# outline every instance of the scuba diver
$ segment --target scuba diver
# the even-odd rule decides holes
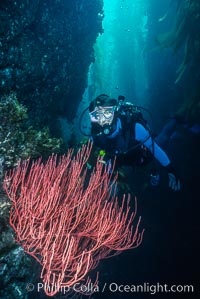
[[[129,102],[125,102],[125,96],[119,96],[117,100],[105,94],[101,94],[92,101],[89,106],[89,113],[91,124],[91,138],[96,146],[102,150],[100,151],[106,153],[104,159],[108,164],[114,156],[116,158],[116,162],[115,166],[118,167],[126,165],[144,165],[154,158],[167,170],[169,181],[169,186],[172,190],[176,191],[180,190],[180,181],[177,177],[168,156],[155,141],[145,120],[138,106],[136,106]],[[157,185],[159,180],[157,171],[154,169],[151,175],[151,181],[152,185]]]

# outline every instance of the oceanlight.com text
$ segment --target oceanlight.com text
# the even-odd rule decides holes
[[[171,294],[180,293],[194,293],[195,291],[194,285],[190,284],[173,284],[157,283],[153,284],[146,282],[139,284],[121,284],[114,282],[110,282],[108,283],[106,282],[102,284],[94,284],[90,283],[86,284],[81,283],[77,283],[72,286],[65,286],[51,285],[40,283],[33,285],[32,283],[28,283],[25,289],[29,292],[35,291],[39,292],[47,290],[49,291],[53,291],[57,290],[59,293],[66,294],[69,292],[73,292],[85,294],[98,293],[110,292],[113,293],[147,293],[152,295],[162,293],[173,293]]]
[[[171,284],[173,285],[156,283],[157,284],[151,284],[147,282],[140,284],[121,285],[113,282],[109,284],[109,291],[113,293],[115,292],[126,293],[148,293],[152,295],[156,294],[157,293],[193,293],[194,291],[194,286],[190,284]]]

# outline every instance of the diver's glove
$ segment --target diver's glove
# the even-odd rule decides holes
[[[113,171],[113,167],[111,159],[110,159],[106,161],[106,168],[108,173],[111,174]]]
[[[111,174],[113,171],[113,167],[111,159],[106,160],[104,159],[99,159],[98,162],[104,164],[106,168],[107,173]]]
[[[180,191],[181,187],[180,182],[180,180],[175,173],[175,172],[172,166],[171,165],[170,163],[166,168],[167,168],[168,172],[169,184],[169,188],[170,188],[175,191]]]

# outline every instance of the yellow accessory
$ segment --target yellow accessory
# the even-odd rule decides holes
[[[100,150],[99,152],[99,156],[104,157],[106,154],[105,150]]]

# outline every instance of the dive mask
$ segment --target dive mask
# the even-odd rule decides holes
[[[114,118],[115,106],[111,106],[105,107],[97,106],[99,107],[95,107],[95,109],[91,112],[89,113],[91,121],[91,122],[96,123],[98,123],[100,126],[109,125],[111,124]]]

